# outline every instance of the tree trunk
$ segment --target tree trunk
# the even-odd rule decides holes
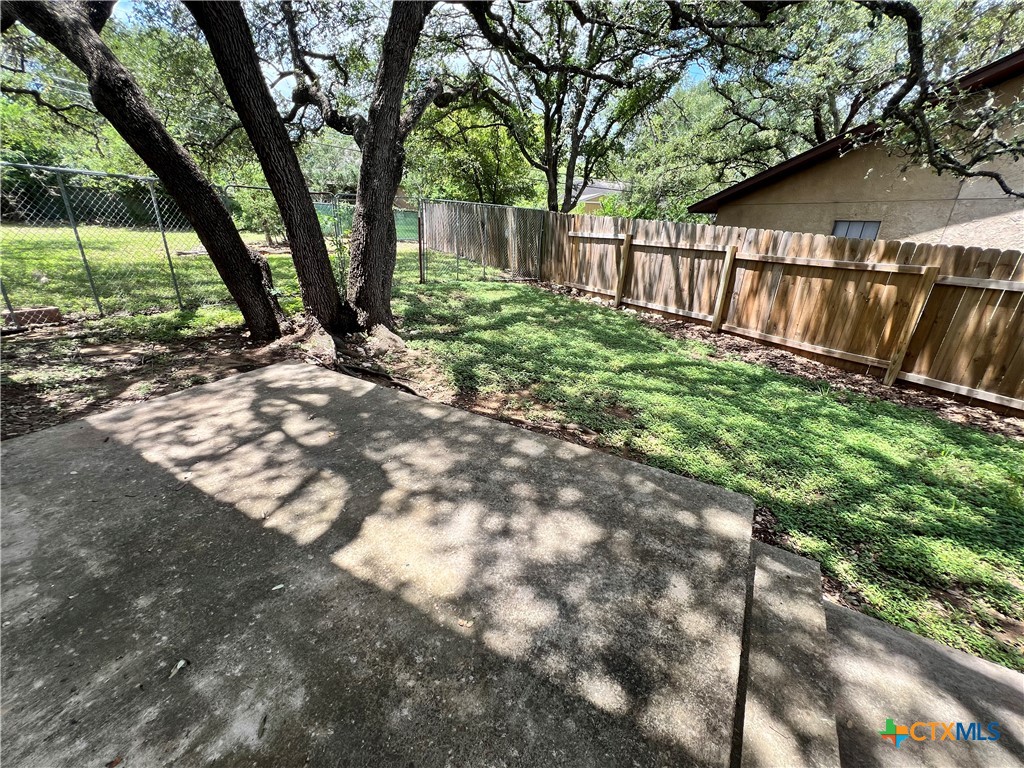
[[[91,96],[97,109],[162,181],[196,232],[242,313],[253,340],[270,340],[280,338],[283,315],[271,293],[271,277],[265,260],[247,248],[236,228],[227,209],[212,186],[186,151],[169,135],[131,75],[103,42],[90,23],[88,5],[74,2],[20,2],[8,4],[5,11],[12,14],[30,30],[55,47],[86,75]]]
[[[552,212],[559,212],[558,190],[559,182],[557,164],[549,159],[545,173],[547,197],[547,209]]]
[[[371,331],[380,326],[393,331],[395,325],[390,304],[397,244],[393,206],[402,175],[405,155],[402,125],[402,104],[405,85],[414,52],[426,17],[427,5],[419,2],[397,2],[392,5],[388,26],[383,41],[381,59],[361,148],[362,153],[351,240],[348,299],[355,309],[361,326]]]
[[[255,150],[284,222],[304,305],[328,332],[337,335],[355,330],[355,313],[343,303],[314,205],[286,129],[264,79],[250,29],[240,4],[236,2],[197,2],[193,0],[185,3],[203,32],[232,102]]]

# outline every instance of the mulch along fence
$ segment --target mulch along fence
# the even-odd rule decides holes
[[[792,232],[568,214],[466,203],[440,202],[423,205],[423,242],[427,248],[453,252],[498,269],[506,269],[611,298],[615,304],[680,316],[710,324],[713,330],[738,334],[879,377],[888,385],[899,379],[1024,412],[1024,261],[1021,251],[894,241],[849,239]],[[542,227],[539,263],[535,231]]]

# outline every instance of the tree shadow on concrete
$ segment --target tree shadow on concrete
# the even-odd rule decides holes
[[[1024,721],[1024,676],[835,605],[826,604],[826,616],[832,651],[832,671],[837,681],[837,728],[843,765],[854,768],[881,766],[965,766],[971,768],[1014,767],[1024,763],[1024,743],[1021,738]],[[988,736],[987,725],[998,722],[1000,735],[998,740],[932,740],[930,727],[917,728],[914,735],[928,740],[907,739],[899,749],[879,736],[887,717],[908,728],[917,722],[962,722],[965,727],[980,722],[982,736]],[[944,735],[941,727],[936,730],[936,739]]]
[[[742,497],[306,366],[274,367],[4,443],[4,588],[4,757],[14,762],[77,765],[127,756],[141,764],[214,765],[714,765],[729,761],[749,552],[750,503]],[[168,677],[180,658],[188,665]]]

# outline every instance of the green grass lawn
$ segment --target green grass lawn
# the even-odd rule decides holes
[[[773,512],[792,544],[863,601],[867,611],[894,624],[1011,667],[1024,670],[1024,653],[1018,633],[1024,614],[1024,444],[950,423],[932,414],[836,390],[762,367],[719,357],[705,344],[670,339],[627,314],[561,297],[527,285],[492,282],[435,283],[420,287],[406,274],[397,291],[396,310],[403,315],[411,347],[426,350],[452,386],[464,393],[512,395],[527,419],[571,421],[597,431],[600,445],[625,451],[649,464],[745,493]]]
[[[0,229],[0,275],[14,307],[57,306],[66,314],[98,314],[88,277],[71,228],[66,227],[25,227],[17,225],[2,225]],[[79,232],[100,301],[106,314],[147,312],[160,309],[168,310],[177,306],[170,268],[159,231],[81,225]],[[178,254],[202,247],[192,232],[167,232],[167,240],[183,304],[189,309],[219,303],[230,303],[230,296],[206,254]],[[289,312],[301,309],[297,280],[290,255],[268,254],[268,259],[282,306]],[[243,235],[247,242],[260,244],[263,236],[247,233]]]

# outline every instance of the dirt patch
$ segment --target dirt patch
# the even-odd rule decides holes
[[[958,612],[964,620],[976,625],[980,622],[986,626],[985,633],[994,636],[1010,646],[1014,646],[1024,652],[1024,621],[1006,616],[977,600],[972,600],[961,585],[954,584],[944,588],[936,587],[930,590],[933,602],[943,607],[947,613]]]
[[[794,548],[788,541],[787,537],[779,531],[778,519],[766,506],[756,506],[753,525],[753,537],[767,544],[793,550]]]
[[[635,412],[625,406],[619,405],[613,405],[605,408],[605,412],[610,416],[616,419],[624,421],[630,421],[636,416]]]
[[[3,439],[22,435],[105,410],[146,400],[286,359],[303,356],[303,343],[308,335],[304,329],[266,346],[253,345],[241,330],[231,330],[194,338],[164,341],[123,340],[104,338],[78,322],[41,328],[2,338],[2,397],[0,401],[0,435]]]
[[[511,424],[536,433],[553,436],[562,440],[642,463],[643,459],[625,448],[615,449],[598,442],[599,433],[581,425],[559,421],[549,405],[538,399],[527,389],[506,393],[459,392],[426,352],[408,348],[378,356],[370,346],[357,337],[348,342],[339,344],[337,361],[328,367],[379,384],[400,389],[432,401],[448,405]],[[633,418],[634,414],[626,408],[612,406],[608,412],[624,420]]]
[[[768,367],[779,372],[807,379],[838,392],[851,392],[905,406],[931,410],[941,418],[954,423],[974,426],[989,432],[1024,441],[1024,418],[998,413],[982,405],[962,403],[954,399],[923,390],[907,387],[901,383],[888,387],[875,377],[841,369],[748,339],[723,333],[713,333],[708,326],[630,309],[621,309],[638,317],[641,322],[675,339],[699,341],[712,347],[714,355],[721,358],[731,358]],[[533,283],[540,288],[581,301],[611,307],[612,303],[567,287],[548,283]]]

